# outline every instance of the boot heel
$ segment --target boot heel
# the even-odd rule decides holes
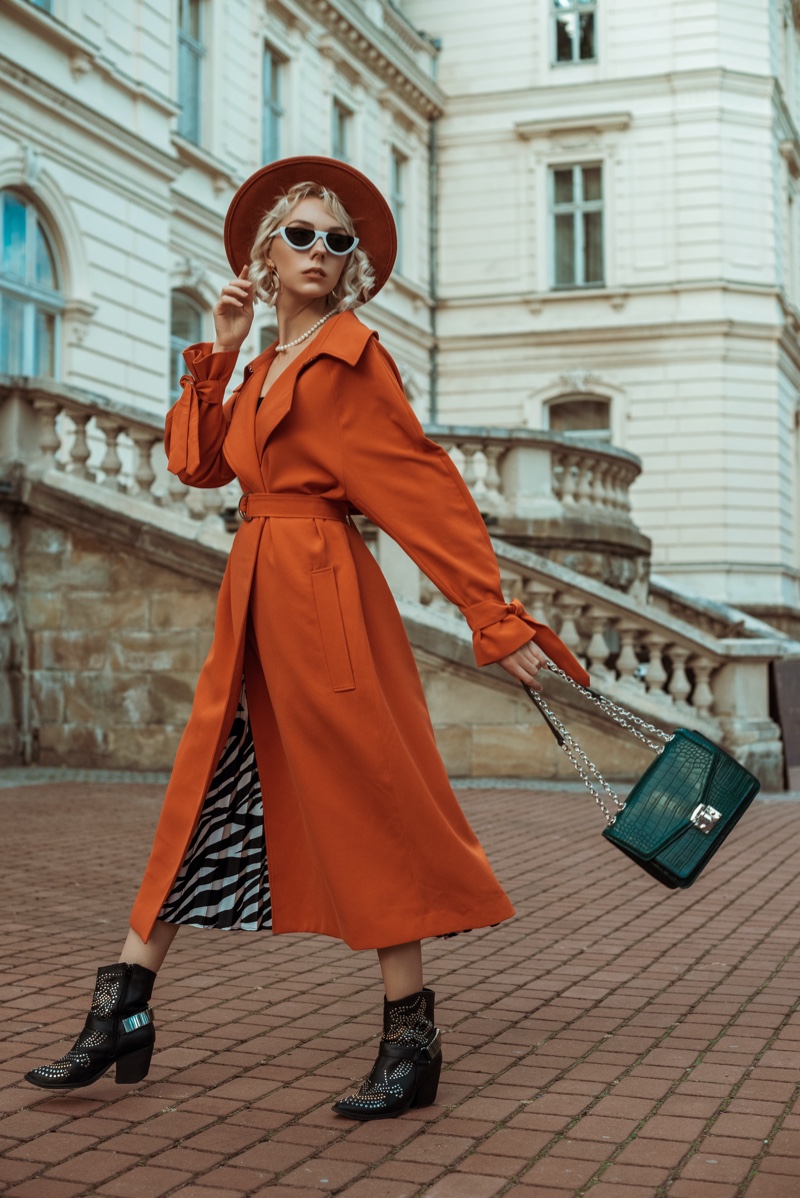
[[[116,1069],[115,1080],[117,1084],[132,1084],[143,1080],[148,1073],[153,1051],[153,1045],[147,1045],[118,1059],[116,1063]]]
[[[424,1070],[420,1082],[410,1106],[411,1109],[418,1109],[433,1105],[436,1099],[442,1064],[442,1057],[440,1053]]]

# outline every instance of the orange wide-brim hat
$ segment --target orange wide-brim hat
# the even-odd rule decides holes
[[[244,182],[233,197],[225,219],[224,240],[228,260],[236,275],[251,261],[251,250],[261,221],[282,195],[297,183],[315,183],[336,194],[353,221],[360,248],[367,254],[375,274],[375,284],[367,298],[373,298],[387,282],[396,258],[397,237],[394,219],[388,203],[374,184],[363,174],[348,164],[331,158],[302,156],[282,159],[263,167]]]

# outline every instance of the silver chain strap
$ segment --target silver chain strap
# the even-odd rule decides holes
[[[596,694],[578,683],[559,667],[550,664],[548,671],[556,675],[596,705],[607,715],[658,754],[662,752],[664,745],[673,739],[673,735],[649,723],[616,703],[606,696]],[[638,730],[639,728],[656,736],[662,743],[655,742]]]
[[[526,692],[542,713],[546,721],[557,735],[562,749],[574,767],[610,825],[614,823],[618,814],[625,808],[625,804],[605,780],[599,769],[583,751],[540,693],[523,684]],[[605,696],[598,695],[579,684],[560,668],[551,664],[548,669],[588,699],[613,720],[645,744],[658,755],[672,739],[673,735],[649,723],[618,705]],[[612,814],[594,782],[597,782],[616,808],[616,812]],[[645,732],[650,733],[659,738],[660,743],[651,739]]]

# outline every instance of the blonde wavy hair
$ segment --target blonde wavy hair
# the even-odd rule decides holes
[[[254,295],[271,306],[275,306],[279,284],[277,273],[267,267],[267,259],[272,239],[298,202],[308,196],[315,196],[321,199],[327,211],[346,232],[355,237],[356,231],[352,219],[335,193],[313,182],[302,182],[295,185],[280,197],[261,221],[252,246],[249,278],[254,284]],[[342,274],[336,286],[327,298],[328,306],[339,312],[354,307],[368,299],[375,285],[375,274],[367,254],[358,246],[348,257]]]

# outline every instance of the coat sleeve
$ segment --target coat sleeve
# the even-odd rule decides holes
[[[165,427],[165,445],[169,470],[190,486],[211,488],[225,485],[236,477],[222,454],[222,445],[231,415],[235,395],[223,405],[225,389],[235,367],[238,354],[234,352],[213,353],[211,343],[198,343],[187,348],[183,355],[189,373],[181,377],[182,395],[167,415]]]
[[[483,519],[456,467],[442,447],[427,439],[404,394],[394,363],[374,338],[368,344],[355,370],[345,368],[332,376],[341,429],[343,481],[348,499],[365,515],[397,541],[445,596],[459,608],[472,630],[475,656],[479,666],[496,662],[534,638],[547,656],[583,685],[590,681],[583,667],[550,628],[532,619],[518,600],[507,603],[503,597],[499,569]]]

